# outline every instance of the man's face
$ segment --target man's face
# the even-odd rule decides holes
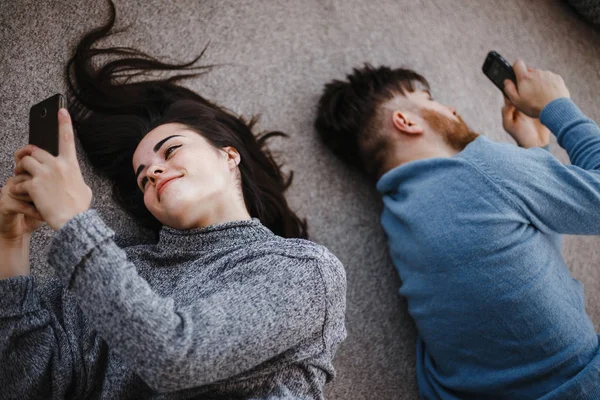
[[[446,106],[434,100],[428,91],[420,90],[411,93],[407,93],[406,97],[409,101],[414,110],[418,110],[418,116],[414,116],[421,119],[418,123],[422,124],[425,130],[428,130],[443,137],[447,144],[457,151],[461,151],[471,142],[478,137],[478,134],[472,131],[458,114],[454,108]]]

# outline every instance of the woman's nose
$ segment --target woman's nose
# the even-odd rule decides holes
[[[151,167],[150,168],[150,177],[152,178],[156,178],[162,174],[164,170],[165,169],[161,166],[153,166]]]

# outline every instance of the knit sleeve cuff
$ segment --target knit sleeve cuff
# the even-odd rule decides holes
[[[35,278],[32,276],[14,276],[16,277],[5,278],[0,280],[0,318],[14,317],[39,310],[42,306],[34,284]]]
[[[542,124],[549,128],[552,133],[560,140],[560,134],[568,124],[575,120],[586,117],[572,100],[562,97],[564,98],[559,98],[552,101],[544,107],[539,117]]]
[[[71,219],[58,230],[52,238],[48,255],[48,261],[51,266],[55,268],[57,277],[66,287],[70,287],[71,281],[76,268],[89,253],[101,243],[114,237],[115,233],[106,225],[95,209],[90,209],[77,215]]]

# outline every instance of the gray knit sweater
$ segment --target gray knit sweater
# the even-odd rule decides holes
[[[346,334],[344,322],[346,282],[344,270],[338,259],[323,247],[309,241],[277,237],[256,219],[184,231],[163,227],[157,243],[121,248],[114,242],[114,233],[93,209],[75,216],[54,234],[47,258],[63,286],[41,294],[34,277],[16,277],[0,280],[0,399],[64,398],[99,399],[159,398],[164,399],[323,399],[323,385],[334,377],[332,358]]]

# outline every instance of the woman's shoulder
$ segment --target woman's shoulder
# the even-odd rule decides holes
[[[267,240],[256,243],[257,247],[265,251],[266,253],[288,257],[302,259],[319,259],[330,251],[324,246],[315,242],[306,239],[296,238],[286,238],[274,235]]]
[[[313,265],[320,269],[332,270],[344,273],[344,268],[340,260],[325,246],[306,239],[294,238],[286,238],[275,236],[270,240],[266,241],[257,244],[257,250],[260,250],[263,254],[283,260],[288,260],[293,263],[308,263]]]

